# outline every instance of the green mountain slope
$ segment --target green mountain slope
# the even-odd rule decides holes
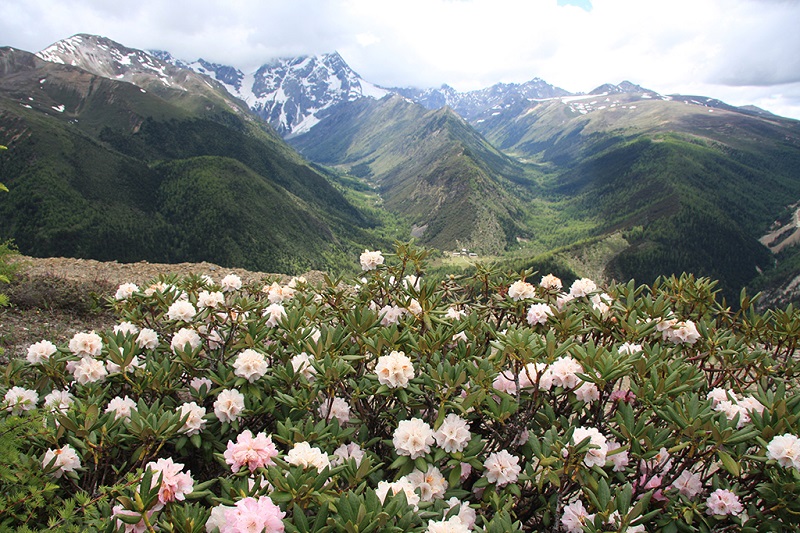
[[[0,238],[13,238],[23,253],[42,256],[59,255],[123,261],[145,260],[170,262],[201,259],[260,270],[289,272],[309,268],[332,268],[351,263],[353,253],[373,240],[367,230],[374,223],[344,199],[343,195],[268,128],[222,96],[217,100],[176,90],[156,95],[137,86],[92,75],[78,68],[45,62],[27,53],[3,48],[0,52],[0,141],[9,147],[0,160],[0,171],[10,191],[0,203]]]
[[[608,99],[617,105],[613,109],[603,97],[586,97],[584,106],[558,99],[534,103],[487,118],[474,126],[501,149],[542,165],[549,170],[543,183],[543,195],[562,200],[560,204],[571,220],[582,220],[592,236],[621,231],[631,245],[608,263],[606,276],[649,283],[659,275],[686,271],[719,279],[728,296],[736,295],[739,289],[773,266],[774,258],[757,240],[786,207],[800,198],[800,123],[774,116],[762,116],[720,104],[714,108],[668,99],[643,99],[638,95],[621,94]]]
[[[381,100],[363,99],[339,105],[321,122],[308,132],[292,138],[288,141],[308,158],[324,165],[338,166],[375,184],[388,210],[406,217],[413,225],[422,243],[442,249],[467,248],[484,253],[498,253],[527,233],[521,197],[531,194],[535,171],[498,152],[457,115],[447,108],[431,112],[399,96],[392,96]]]

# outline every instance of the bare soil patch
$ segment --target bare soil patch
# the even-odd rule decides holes
[[[46,339],[57,344],[65,343],[77,332],[108,329],[118,322],[106,304],[106,299],[113,296],[120,284],[130,282],[142,285],[162,275],[208,275],[217,282],[230,273],[240,276],[245,284],[259,283],[268,280],[288,281],[290,276],[223,267],[209,262],[169,264],[142,262],[132,263],[104,262],[86,259],[64,258],[38,258],[18,256],[11,260],[19,265],[19,272],[10,285],[0,286],[0,291],[8,295],[12,306],[0,309],[0,348],[5,351],[0,357],[0,363],[16,357],[24,357],[30,344]],[[301,274],[311,283],[322,282],[323,272],[314,271]]]

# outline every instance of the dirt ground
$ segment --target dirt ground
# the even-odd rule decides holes
[[[46,339],[58,345],[68,341],[76,332],[107,329],[116,324],[116,319],[105,305],[105,298],[113,296],[119,284],[131,282],[141,285],[163,274],[206,274],[216,281],[231,273],[240,276],[245,284],[254,283],[278,277],[285,283],[290,276],[222,267],[208,262],[169,264],[143,262],[131,263],[105,262],[85,259],[63,258],[36,258],[20,256],[13,259],[20,267],[12,284],[0,286],[0,291],[8,295],[12,303],[10,307],[0,308],[0,347],[4,352],[0,357],[0,363],[15,357],[24,357],[30,344]],[[311,284],[322,280],[322,272],[313,271],[303,274]]]

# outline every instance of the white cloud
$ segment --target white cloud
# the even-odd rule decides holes
[[[499,82],[523,82],[536,76],[571,91],[588,91],[603,83],[627,80],[664,93],[682,92],[695,87],[735,105],[754,103],[778,113],[800,118],[800,34],[795,27],[800,17],[800,2],[793,0],[592,0],[590,10],[572,5],[560,6],[558,0],[176,0],[169,2],[146,0],[110,2],[103,0],[5,0],[0,28],[6,44],[35,52],[55,41],[80,32],[101,34],[134,48],[163,48],[184,59],[199,58],[252,70],[273,57],[338,51],[355,70],[372,82],[387,86],[409,85],[436,86],[446,82],[460,90],[478,89]]]

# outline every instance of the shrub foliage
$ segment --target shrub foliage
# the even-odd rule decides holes
[[[329,532],[408,531],[771,531],[792,529],[800,512],[800,401],[795,354],[800,333],[800,312],[791,307],[759,314],[744,293],[736,313],[718,302],[715,282],[687,275],[660,279],[651,286],[613,285],[602,290],[584,278],[564,290],[552,276],[530,285],[531,271],[509,274],[481,266],[465,278],[424,276],[426,252],[402,243],[388,259],[375,252],[362,256],[363,279],[328,279],[321,285],[269,283],[240,287],[236,278],[162,278],[145,287],[122,285],[112,302],[121,322],[113,331],[77,334],[67,346],[32,345],[27,360],[11,361],[4,374],[0,420],[0,528],[55,531],[241,531],[250,519],[248,531]]]

